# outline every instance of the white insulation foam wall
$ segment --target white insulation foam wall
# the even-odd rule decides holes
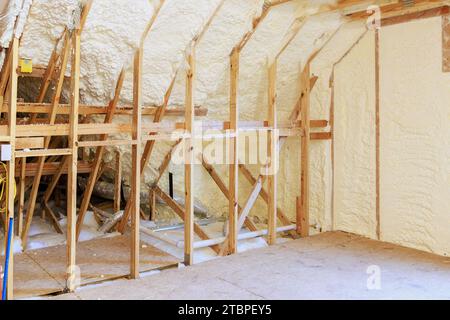
[[[382,28],[380,35],[380,69],[381,73],[380,104],[380,200],[381,240],[395,243],[443,255],[450,255],[450,235],[448,231],[450,224],[450,129],[448,123],[450,116],[450,73],[442,73],[442,40],[441,17],[436,17]],[[364,37],[354,49],[336,68],[336,105],[335,118],[336,124],[335,161],[335,203],[334,208],[338,229],[352,232],[375,238],[376,222],[375,210],[376,200],[375,185],[376,181],[375,152],[375,115],[374,38],[372,33]]]
[[[381,105],[380,109],[381,141],[381,230],[383,240],[441,254],[450,254],[450,103],[450,73],[442,73],[442,26],[440,17],[428,19],[387,27],[380,34],[381,76]]]
[[[364,235],[374,237],[376,223],[375,216],[376,209],[375,194],[375,89],[374,83],[375,77],[375,64],[374,60],[375,48],[374,32],[369,32],[361,40],[335,68],[335,132],[334,199],[335,221],[337,229]]]

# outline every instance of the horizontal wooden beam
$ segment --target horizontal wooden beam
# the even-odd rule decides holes
[[[17,137],[37,137],[60,136],[65,136],[69,135],[69,124],[65,123],[57,124],[37,124],[17,125],[16,134]],[[80,122],[78,133],[79,135],[122,134],[131,134],[133,128],[130,124],[112,123],[97,123],[81,124]],[[142,129],[146,134],[155,133],[166,133],[171,134],[177,130],[185,130],[185,122],[168,123],[148,123],[143,125]],[[195,125],[206,130],[229,130],[231,124],[227,121],[223,122],[219,121],[198,121]],[[239,126],[240,130],[259,130],[270,129],[267,121],[240,121]],[[292,122],[280,122],[278,127],[283,135],[296,135],[301,121],[293,124],[298,126],[292,126]],[[329,123],[325,120],[314,120],[310,122],[312,128],[325,128]],[[8,128],[6,125],[0,125],[0,139],[7,138]]]
[[[45,103],[17,103],[17,113],[43,114],[48,114],[51,110],[51,104]],[[92,105],[80,105],[79,110],[79,115],[98,115],[107,114],[108,110],[108,106]],[[133,106],[123,105],[117,107],[115,114],[118,115],[127,115],[131,116],[133,112]],[[184,115],[184,108],[173,106],[167,109],[166,114],[168,116],[180,116]],[[157,106],[144,106],[142,109],[142,115],[147,116],[155,115],[155,114],[159,107]],[[57,110],[57,115],[69,115],[71,110],[69,104],[60,104]],[[206,116],[208,113],[208,109],[201,107],[196,107],[195,110],[196,116]],[[1,112],[6,113],[8,112],[7,104],[3,104]]]
[[[57,173],[60,168],[62,164],[59,162],[50,162],[44,164],[42,175],[47,176],[53,175]],[[25,169],[25,177],[33,177],[37,173],[38,167],[38,163],[28,163],[27,161]],[[78,167],[77,172],[81,174],[85,173],[89,173],[91,170],[91,164],[86,161],[78,161]],[[20,165],[16,166],[15,174],[16,178],[20,176]],[[65,165],[62,173],[67,175],[67,165]],[[0,174],[4,174],[4,168],[0,165]]]

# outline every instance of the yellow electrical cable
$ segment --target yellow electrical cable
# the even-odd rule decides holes
[[[8,170],[6,164],[2,162],[0,162],[0,163],[3,167],[5,171],[5,175],[0,175],[0,201],[4,199],[3,198],[5,195],[5,190],[8,186],[8,176],[7,174]],[[7,210],[8,204],[8,200],[6,196],[5,201],[5,206],[4,208],[0,208],[0,213],[5,213]],[[15,180],[13,181],[14,185],[14,199],[16,196],[16,185]]]

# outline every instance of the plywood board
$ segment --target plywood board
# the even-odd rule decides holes
[[[76,264],[80,268],[81,276],[81,285],[89,284],[122,277],[130,274],[130,245],[131,241],[128,236],[115,236],[117,237],[99,239],[83,242],[79,242],[77,249],[77,257]],[[66,246],[56,246],[29,252],[38,263],[62,285],[65,285],[66,257]],[[163,252],[158,249],[146,244],[141,243],[140,262],[140,272],[148,271],[156,269],[161,269],[177,265],[179,260],[172,256]]]
[[[63,291],[64,287],[54,279],[30,257],[26,254],[22,253],[14,254],[14,295],[15,299],[27,298],[37,296],[45,295]],[[3,256],[0,258],[2,269],[4,265],[4,258]],[[2,281],[0,282],[0,288],[2,288]]]
[[[24,253],[15,254],[14,272],[15,298],[28,298],[61,292],[65,289],[66,279],[66,245],[51,247],[28,251]],[[130,247],[130,236],[116,236],[116,237],[96,239],[79,243],[77,249],[77,265],[80,269],[81,275],[81,285],[90,284],[123,277],[129,275]],[[140,243],[140,272],[172,267],[178,264],[178,259],[150,245]],[[2,265],[4,257],[0,257]]]

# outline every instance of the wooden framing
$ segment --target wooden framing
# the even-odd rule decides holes
[[[375,110],[376,150],[376,235],[378,240],[380,240],[381,236],[380,206],[381,202],[380,201],[380,30],[376,28],[375,33],[375,96],[376,94],[375,103]]]
[[[269,83],[268,90],[268,106],[269,108],[268,113],[269,125],[271,129],[268,134],[268,162],[269,160],[267,171],[268,191],[269,195],[268,202],[268,241],[270,245],[276,244],[277,200],[277,193],[278,159],[277,115],[277,86],[276,88],[277,80],[277,67],[278,63],[276,59],[269,67],[268,74]],[[309,118],[308,120],[308,126],[309,124]]]
[[[289,1],[271,1],[265,5],[260,16],[254,18],[252,31],[246,33],[230,54],[230,121],[208,121],[203,123],[204,127],[229,131],[222,136],[230,140],[229,182],[228,187],[214,168],[202,158],[202,164],[229,202],[228,235],[212,240],[194,220],[194,187],[193,183],[195,151],[193,147],[193,139],[197,138],[195,117],[205,115],[208,110],[194,105],[196,46],[225,1],[220,2],[200,34],[193,38],[186,52],[187,63],[185,107],[169,108],[169,102],[177,72],[165,94],[163,106],[144,107],[142,101],[143,43],[165,1],[161,2],[145,31],[134,57],[133,76],[133,106],[119,106],[119,99],[125,72],[121,72],[118,78],[114,97],[108,106],[80,105],[79,97],[80,83],[80,38],[92,1],[84,7],[80,26],[75,30],[65,29],[60,40],[63,45],[60,53],[56,47],[43,74],[38,103],[22,103],[17,101],[18,58],[19,40],[13,39],[0,80],[0,111],[8,115],[8,124],[0,123],[0,140],[11,144],[13,152],[7,170],[9,185],[7,196],[8,217],[14,217],[14,193],[10,183],[19,177],[17,231],[22,238],[24,249],[35,209],[39,185],[43,175],[53,175],[44,197],[43,206],[57,229],[59,224],[47,203],[61,175],[68,174],[67,189],[67,290],[74,291],[75,285],[76,243],[94,186],[100,175],[102,157],[106,146],[130,145],[132,150],[132,168],[131,193],[118,228],[123,231],[131,214],[130,278],[139,278],[140,183],[142,174],[151,156],[157,140],[168,140],[173,130],[185,130],[183,138],[177,139],[158,170],[158,175],[150,196],[153,219],[155,210],[156,197],[161,198],[185,223],[185,236],[183,246],[186,266],[193,264],[195,248],[210,247],[220,255],[236,253],[239,239],[266,236],[269,244],[276,243],[277,232],[299,233],[303,237],[309,236],[309,147],[312,140],[333,139],[333,98],[331,104],[330,120],[310,120],[310,93],[317,79],[310,71],[310,64],[318,52],[314,52],[301,71],[301,92],[290,120],[280,123],[277,118],[277,69],[278,59],[304,25],[306,17],[298,18],[282,39],[282,45],[268,65],[268,121],[240,121],[238,99],[240,54],[272,7]],[[297,200],[297,220],[295,226],[277,205],[277,173],[279,148],[289,135],[301,138],[301,185],[300,196]],[[240,132],[245,130],[266,130],[268,134],[268,156],[275,171],[254,177],[244,165],[239,163],[238,141]],[[157,186],[169,164],[174,147],[184,142],[186,160],[185,167],[185,208],[181,206]],[[392,9],[382,22],[386,25],[448,12],[448,6],[434,4],[419,12]],[[268,204],[268,230],[259,230],[248,216],[259,196]],[[376,58],[377,122],[377,236],[380,237],[379,186],[379,54],[377,33]],[[76,222],[77,176],[80,172],[90,174]],[[65,79],[67,63],[71,57],[72,63],[70,82],[71,103],[63,106],[59,103]],[[121,157],[116,154],[116,165],[114,211],[120,211],[121,193]],[[239,206],[239,171],[253,187],[243,206]],[[79,147],[96,147],[95,159],[92,164],[77,160]],[[22,220],[27,177],[34,177],[25,221]],[[100,115],[105,115],[104,124],[79,123],[79,115]],[[57,85],[51,103],[44,103],[44,98],[52,81]],[[11,254],[8,298],[13,298],[13,254]],[[59,148],[50,140],[55,137],[68,137],[68,146]],[[163,117],[185,115],[184,122],[162,123]],[[127,124],[112,123],[115,115],[129,115],[131,122]],[[31,123],[22,124],[23,119],[17,119],[17,112],[32,114]],[[108,141],[108,136],[117,133],[130,135],[130,139]],[[82,136],[101,135],[97,141],[80,141]],[[330,124],[332,132],[311,132],[311,128],[324,128]],[[152,124],[142,124],[143,115],[155,116]],[[351,13],[350,18],[355,19],[363,17],[362,13]],[[251,231],[245,234],[238,234],[244,225]],[[340,1],[338,7],[348,6],[350,2]],[[142,153],[140,143],[144,141],[148,142]],[[38,157],[38,162],[26,161],[31,157]],[[194,241],[194,234],[198,235],[201,241]],[[56,119],[59,114],[69,119]],[[263,187],[267,179],[267,192]],[[51,162],[45,162],[48,157],[52,157]],[[278,218],[282,225],[277,226]]]
[[[447,15],[442,15],[442,39],[443,43],[442,44],[443,67],[443,72],[450,72],[450,13],[445,14]]]
[[[300,183],[301,187],[299,203],[300,207],[296,209],[298,213],[297,220],[297,232],[303,237],[309,236],[309,229],[310,225],[309,220],[309,187],[310,181],[309,177],[310,157],[309,153],[310,145],[310,64],[308,63],[303,70],[301,78],[301,110],[302,128],[305,134],[301,139],[301,179]]]
[[[137,143],[132,146],[132,177],[131,182],[132,186],[130,197],[132,205],[131,228],[131,242],[130,277],[136,280],[139,276],[139,248],[140,202],[140,164],[141,144]],[[143,49],[139,48],[135,53],[133,77],[133,90],[134,112],[132,121],[132,125],[134,129],[132,138],[137,141],[141,141],[141,118],[142,84],[142,67]]]
[[[185,265],[193,265],[194,221],[194,191],[192,187],[193,185],[194,171],[194,147],[193,138],[194,122],[193,103],[194,95],[193,89],[195,70],[195,44],[193,43],[188,51],[187,58],[188,68],[186,72],[185,114],[186,134],[191,135],[192,136],[184,141],[185,163],[185,209],[184,220],[185,224],[184,233],[184,261]]]
[[[239,120],[238,95],[239,79],[239,62],[240,52],[236,47],[231,54],[230,61],[230,132],[231,136],[229,144],[230,148],[229,157],[230,155],[229,176],[229,208],[228,247],[229,253],[237,253],[238,219],[239,214],[238,205],[239,172],[238,168],[239,160],[238,146],[239,136],[238,124]],[[242,220],[240,216],[238,220]],[[244,218],[246,217],[241,214]]]
[[[34,213],[38,191],[44,165],[45,161],[45,156],[41,156],[38,161],[38,170],[36,174],[34,179],[29,202],[24,228],[22,235],[22,245],[24,249],[26,248],[28,233]],[[61,66],[56,89],[53,98],[52,105],[52,109],[49,116],[49,124],[52,125],[55,123],[56,117],[56,109],[59,102],[63,86],[64,76],[66,70],[68,58],[69,58],[70,40],[69,34],[66,32],[65,34],[64,43],[62,51],[62,59]],[[45,138],[44,144],[44,148],[47,149],[50,143],[51,135]]]
[[[67,290],[73,292],[76,288],[76,284],[75,280],[76,274],[76,238],[77,186],[77,172],[78,150],[77,142],[78,140],[78,121],[79,94],[80,86],[79,82],[80,74],[80,61],[81,33],[79,29],[73,31],[72,39],[71,90],[71,99],[72,111],[70,115],[70,133],[68,143],[71,153],[68,157],[68,162],[67,197]]]

